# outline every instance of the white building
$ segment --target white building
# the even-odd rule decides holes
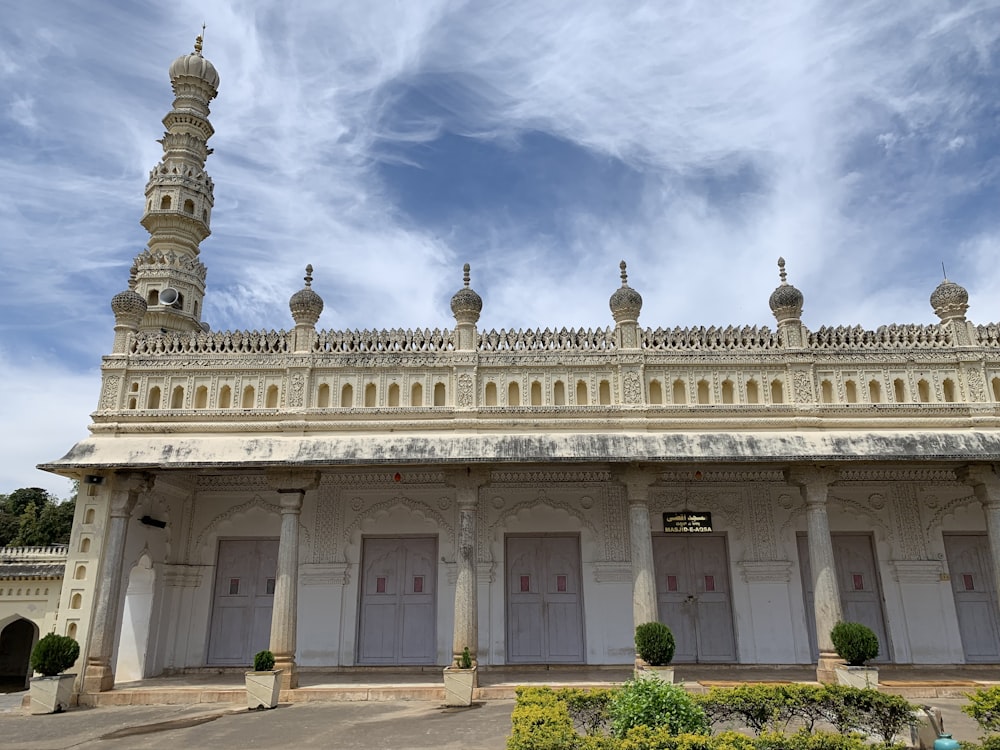
[[[40,636],[53,631],[57,626],[57,612],[68,549],[64,544],[38,547],[0,547],[0,687],[13,688],[26,687],[30,674],[29,663],[30,653]]]
[[[169,67],[175,102],[165,119],[164,158],[149,175],[143,219],[150,246],[136,258],[129,288],[111,300],[117,324],[89,437],[43,468],[81,480],[58,629],[81,640],[86,691],[107,690],[118,679],[213,667],[242,667],[269,645],[293,687],[300,669],[367,665],[447,665],[466,645],[479,664],[631,664],[635,624],[660,618],[675,630],[678,661],[828,666],[830,627],[840,618],[867,622],[879,635],[885,662],[926,664],[1000,662],[997,596],[1000,546],[1000,326],[969,323],[966,290],[946,279],[930,296],[938,323],[808,330],[801,321],[803,294],[781,277],[769,300],[778,327],[641,328],[641,296],[622,277],[609,302],[614,325],[598,330],[479,331],[482,300],[466,280],[451,302],[455,325],[449,330],[336,331],[316,328],[323,306],[307,268],[305,287],[291,296],[292,330],[211,332],[200,322],[206,281],[198,244],[209,234],[214,186],[204,170],[212,128],[207,118],[220,78],[198,46]]]

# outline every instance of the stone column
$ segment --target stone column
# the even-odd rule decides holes
[[[635,466],[630,466],[623,471],[620,478],[626,489],[626,495],[629,506],[631,559],[633,575],[633,614],[634,626],[649,622],[659,621],[652,544],[652,536],[649,512],[649,487],[655,482],[656,477],[653,471]]]
[[[281,526],[269,646],[275,658],[275,669],[282,669],[281,689],[296,689],[298,682],[295,658],[297,629],[297,603],[299,552],[299,519],[305,492],[318,485],[318,473],[311,472],[279,471],[267,474],[269,483],[279,494],[279,502],[281,513]]]
[[[144,474],[134,474],[126,476],[115,476],[110,491],[110,513],[102,553],[101,578],[96,587],[94,613],[82,689],[85,694],[111,690],[114,686],[114,674],[112,660],[119,633],[118,606],[121,597],[122,573],[128,524],[133,510],[141,493],[149,491],[153,484],[152,476]]]
[[[977,499],[981,502],[985,516],[991,556],[991,569],[995,591],[1000,592],[1000,479],[994,466],[989,464],[973,464],[956,472],[959,480],[971,486]]]
[[[788,481],[799,486],[807,508],[808,549],[814,596],[814,610],[818,651],[817,680],[821,682],[835,682],[834,665],[840,662],[832,643],[830,633],[834,625],[843,618],[827,511],[827,498],[830,484],[837,479],[838,473],[835,469],[817,468],[797,468],[788,472]]]
[[[478,618],[477,541],[477,511],[480,487],[488,483],[489,473],[485,467],[467,468],[448,473],[446,482],[455,488],[459,517],[456,555],[457,575],[454,608],[453,653],[452,666],[457,666],[465,648],[468,648],[474,666],[478,664]]]

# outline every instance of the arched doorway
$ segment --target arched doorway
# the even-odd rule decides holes
[[[30,675],[29,659],[31,651],[38,638],[38,628],[34,623],[24,618],[17,618],[0,631],[0,692],[23,690],[28,687]]]
[[[115,682],[128,682],[140,680],[146,677],[146,661],[153,601],[155,573],[150,559],[144,553],[130,573],[126,593],[115,673]]]

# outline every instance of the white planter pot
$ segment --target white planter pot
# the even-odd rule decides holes
[[[73,687],[76,676],[75,674],[62,674],[54,676],[33,677],[30,682],[30,714],[49,714],[61,712],[70,707],[73,693]]]
[[[659,666],[654,666],[646,664],[638,665],[635,670],[635,679],[659,679],[664,682],[670,683],[674,683],[674,667],[669,665]]]
[[[273,709],[277,704],[279,699],[282,670],[273,670],[271,671],[250,671],[245,673],[245,679],[248,709],[252,710],[261,709]]]
[[[445,706],[470,706],[472,702],[473,692],[478,683],[477,666],[469,669],[464,669],[453,667],[447,667],[443,670],[445,693]]]
[[[868,688],[877,689],[878,683],[878,668],[863,666],[856,666],[840,665],[835,667],[835,672],[837,680],[837,684],[860,689],[864,689]]]

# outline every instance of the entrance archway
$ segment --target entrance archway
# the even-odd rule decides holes
[[[29,659],[31,651],[38,638],[38,627],[32,622],[24,618],[17,618],[0,631],[0,692],[23,690],[28,687],[30,675]]]
[[[146,677],[146,660],[153,600],[155,574],[149,557],[144,554],[130,573],[126,593],[115,673],[115,682],[127,682],[140,680]]]

